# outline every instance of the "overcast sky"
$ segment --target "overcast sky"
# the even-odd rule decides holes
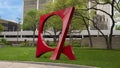
[[[22,9],[23,5],[22,4],[22,0],[0,0],[0,18],[7,20],[11,20],[15,21],[13,20],[18,21],[17,18],[22,18],[22,14],[23,10]]]

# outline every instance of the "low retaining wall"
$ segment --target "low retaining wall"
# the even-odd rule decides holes
[[[106,49],[107,47],[105,39],[102,37],[92,37],[93,47],[94,48],[102,48]],[[120,37],[113,37],[112,44],[112,48],[115,49],[120,49]],[[89,40],[89,38],[85,38],[81,39],[81,45],[85,46],[89,46],[90,45]]]

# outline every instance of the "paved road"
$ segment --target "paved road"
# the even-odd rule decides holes
[[[65,64],[55,63],[51,63],[37,62],[39,63],[35,62],[16,62],[4,61],[0,61],[0,68],[98,68],[96,67],[85,66],[77,65]]]

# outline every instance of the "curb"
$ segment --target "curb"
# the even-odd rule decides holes
[[[82,65],[70,64],[58,63],[45,62],[40,62],[28,61],[0,61],[1,62],[8,62],[19,63],[23,63],[34,64],[41,65],[45,65],[58,66],[64,67],[75,68],[101,68],[99,67],[90,66]]]

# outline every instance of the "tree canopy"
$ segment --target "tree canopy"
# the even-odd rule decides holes
[[[26,30],[36,30],[37,29],[40,17],[41,14],[42,16],[43,12],[44,11],[40,11],[38,10],[34,9],[29,11],[25,14],[24,18],[23,29]]]
[[[4,28],[0,23],[0,31],[1,33],[4,29]]]

